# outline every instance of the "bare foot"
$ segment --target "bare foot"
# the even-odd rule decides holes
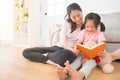
[[[70,66],[69,62],[68,60],[65,64],[66,67],[65,67],[67,71],[69,71],[70,76],[71,74],[71,79],[74,80],[83,80],[84,76],[84,73],[80,72],[79,72],[75,70]]]
[[[59,77],[59,80],[64,80],[67,72],[68,71],[63,68],[64,67],[59,66],[57,68],[56,66],[56,71]]]
[[[57,67],[57,66],[61,66],[60,65],[50,60],[47,60],[46,63],[53,65]]]

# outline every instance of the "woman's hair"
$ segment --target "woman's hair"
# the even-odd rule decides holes
[[[87,16],[86,14],[85,21],[81,27],[81,31],[83,29],[85,29],[85,25],[88,19],[89,20],[93,20],[93,21],[95,25],[97,30],[99,23],[100,25],[100,31],[104,31],[103,32],[105,31],[105,26],[101,21],[101,19],[99,15],[95,13],[89,13]]]
[[[76,3],[74,3],[70,4],[67,8],[67,14],[65,15],[65,19],[69,22],[71,23],[71,33],[75,30],[77,26],[76,25],[71,19],[70,17],[71,11],[76,10],[78,10],[82,12],[82,10],[80,6]],[[66,18],[67,16],[67,20]]]

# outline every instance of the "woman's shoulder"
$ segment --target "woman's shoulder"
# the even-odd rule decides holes
[[[81,30],[82,33],[86,32],[88,32],[84,29]]]
[[[67,27],[71,27],[71,23],[66,20],[64,20],[64,26]]]

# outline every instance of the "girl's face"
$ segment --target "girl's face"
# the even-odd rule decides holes
[[[96,32],[96,30],[97,30],[93,20],[87,20],[85,25],[85,29],[90,32]]]
[[[82,13],[81,11],[77,10],[72,10],[70,14],[70,17],[73,22],[77,24],[75,25],[79,25],[79,26],[83,23],[82,18],[83,18]]]

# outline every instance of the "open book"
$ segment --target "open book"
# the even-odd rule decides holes
[[[81,44],[77,44],[76,47],[80,52],[83,52],[84,56],[89,59],[95,58],[96,57],[98,52],[103,51],[104,51],[106,45],[103,41],[102,43],[96,44],[90,48],[86,46]]]

